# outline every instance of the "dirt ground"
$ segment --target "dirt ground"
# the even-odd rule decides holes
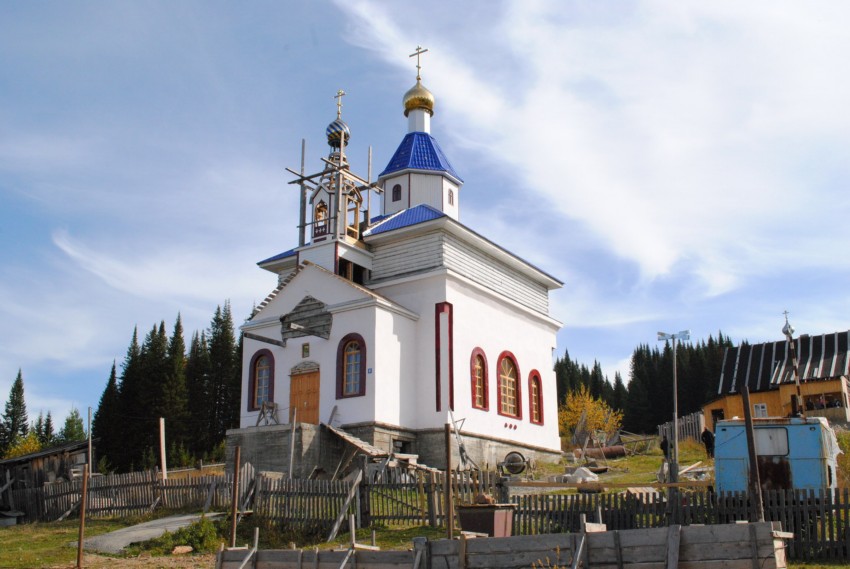
[[[121,568],[142,569],[213,569],[215,565],[215,554],[199,555],[184,555],[165,557],[142,556],[134,558],[119,558],[96,554],[84,553],[82,566],[87,569]],[[53,566],[49,569],[70,569],[76,567],[76,561],[70,565]]]

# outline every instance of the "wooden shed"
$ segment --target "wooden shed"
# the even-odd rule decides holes
[[[69,443],[13,458],[0,461],[0,488],[9,484],[10,489],[36,488],[48,483],[63,479],[68,480],[81,474],[87,462],[88,448],[88,441]]]

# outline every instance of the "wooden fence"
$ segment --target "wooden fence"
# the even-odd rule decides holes
[[[445,473],[417,471],[401,479],[389,476],[361,483],[360,497],[361,517],[365,526],[374,523],[388,525],[414,525],[425,524],[433,526],[445,525]],[[473,503],[478,494],[483,493],[496,496],[499,476],[496,472],[455,472],[451,474],[453,499],[455,503]]]
[[[253,505],[254,515],[269,520],[278,525],[299,526],[326,533],[343,512],[346,500],[352,489],[352,483],[341,481],[305,480],[278,478],[273,478],[261,475],[257,479]],[[344,513],[352,509],[349,505]]]
[[[752,504],[744,492],[716,495],[705,492],[679,493],[679,500],[669,503],[661,492],[636,495],[608,494],[546,495],[514,496],[511,501],[518,505],[514,520],[514,535],[535,535],[578,531],[582,513],[589,519],[606,524],[609,530],[620,530],[661,527],[672,525],[723,524],[756,519]],[[783,490],[769,491],[764,494],[764,519],[779,522],[783,530],[795,534],[788,544],[788,558],[795,560],[850,560],[850,489],[835,491],[803,491]]]
[[[701,434],[705,427],[705,421],[702,411],[698,411],[693,413],[679,417],[677,421],[678,429],[678,437],[680,441],[691,439],[701,443]],[[657,426],[658,436],[660,437],[667,436],[669,441],[673,441],[673,421],[670,421]]]
[[[201,477],[161,480],[157,471],[147,471],[91,477],[88,482],[87,501],[87,515],[94,517],[109,517],[143,515],[158,507],[176,510],[189,509],[226,509],[232,501],[233,474],[199,476]],[[47,484],[39,488],[10,490],[10,508],[24,512],[21,522],[54,521],[65,518],[78,510],[82,493],[82,479],[77,479],[67,482]],[[254,470],[249,463],[240,468],[240,504],[249,499],[254,477]]]
[[[249,464],[240,469],[240,509],[253,508],[255,515],[276,524],[309,526],[322,531],[351,512],[359,516],[360,525],[422,525],[441,526],[445,524],[445,474],[437,472],[406,473],[402,476],[374,476],[363,480],[356,488],[351,482],[272,479],[267,476],[256,476]],[[705,492],[678,492],[679,499],[670,502],[661,491],[638,494],[552,494],[514,495],[508,500],[517,505],[514,521],[514,535],[537,535],[578,531],[582,513],[591,521],[600,521],[612,530],[643,529],[676,525],[718,524],[757,519],[746,494],[715,495]],[[232,474],[161,481],[154,471],[97,477],[90,480],[87,510],[94,517],[140,515],[159,507],[171,509],[229,510],[232,490]],[[795,534],[788,544],[789,558],[796,560],[850,560],[850,489],[835,491],[770,491],[764,493],[764,519],[781,523],[783,530]],[[81,496],[81,480],[45,486],[37,489],[11,491],[15,509],[26,512],[23,522],[52,521],[75,514]],[[452,473],[451,478],[454,503],[471,503],[480,492],[503,497],[511,485],[500,485],[497,473]]]

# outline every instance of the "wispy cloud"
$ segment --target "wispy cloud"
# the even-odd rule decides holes
[[[810,233],[802,247],[783,236],[785,229],[799,225],[801,198],[834,197],[836,188],[828,183],[812,187],[808,168],[824,166],[822,156],[810,156],[805,146],[826,136],[846,137],[847,112],[836,116],[850,92],[849,82],[833,77],[836,54],[848,52],[850,40],[840,29],[840,18],[816,18],[809,7],[783,5],[781,10],[758,3],[759,8],[685,2],[672,9],[667,3],[641,2],[628,11],[544,1],[506,3],[498,13],[500,35],[477,49],[489,52],[490,61],[503,62],[524,79],[520,85],[495,82],[487,65],[467,56],[472,49],[463,37],[440,34],[440,26],[418,27],[437,52],[428,61],[427,83],[438,95],[438,104],[462,124],[451,128],[499,163],[511,162],[515,178],[566,219],[587,226],[612,253],[637,264],[646,280],[684,270],[702,283],[700,294],[713,296],[734,290],[754,274],[773,269],[791,256],[809,258],[811,249],[826,248],[834,236]],[[409,19],[372,2],[345,3],[355,21],[358,41],[400,65],[399,49],[410,43]],[[822,213],[838,226],[840,217],[835,211]]]

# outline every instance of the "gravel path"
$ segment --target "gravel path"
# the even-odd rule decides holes
[[[163,535],[166,531],[173,532],[180,528],[187,526],[201,518],[201,514],[189,514],[162,518],[112,532],[84,539],[84,550],[110,554],[119,554],[128,546],[133,543],[146,541]],[[214,519],[224,514],[207,514],[207,519]]]

